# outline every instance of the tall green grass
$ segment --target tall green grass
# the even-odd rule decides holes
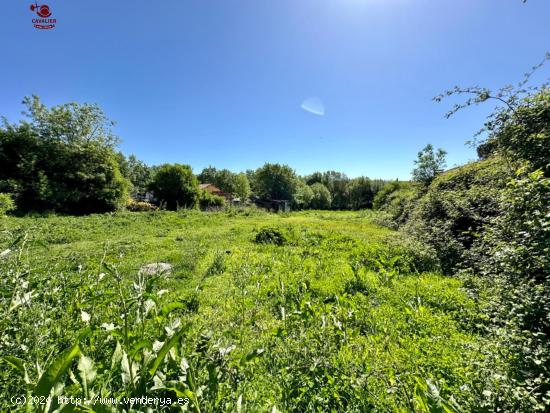
[[[276,215],[258,211],[202,213],[193,211],[154,212],[68,217],[32,217],[3,219],[0,243],[0,312],[0,357],[4,365],[0,372],[1,411],[137,411],[181,411],[212,412],[239,411],[348,412],[385,411],[448,412],[469,411],[484,391],[475,387],[476,367],[484,340],[475,330],[479,321],[477,304],[462,289],[459,281],[437,275],[438,267],[432,251],[419,244],[397,238],[397,234],[371,224],[372,214],[344,212],[313,212]],[[171,274],[140,274],[139,267],[151,262],[167,262],[173,265]],[[158,402],[144,406],[131,398],[156,397]],[[85,404],[95,398],[122,404]],[[14,404],[12,396],[25,396],[26,403]],[[270,242],[274,235],[282,235],[283,242]]]

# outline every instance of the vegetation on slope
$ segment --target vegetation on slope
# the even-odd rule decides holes
[[[377,198],[376,207],[386,212],[393,225],[434,248],[445,273],[459,276],[466,282],[471,295],[480,301],[484,320],[479,326],[491,340],[492,345],[483,349],[484,361],[480,366],[480,384],[486,388],[487,402],[480,405],[490,410],[527,412],[547,410],[550,405],[550,222],[550,92],[544,84],[540,89],[511,92],[508,87],[494,97],[507,105],[490,116],[485,126],[488,138],[478,147],[482,160],[441,173],[426,187],[422,182],[406,187],[394,184],[383,189]],[[484,89],[474,88],[464,91],[477,97],[466,101],[466,106],[491,99],[490,92]]]

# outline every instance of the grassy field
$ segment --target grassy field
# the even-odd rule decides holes
[[[319,412],[342,411],[459,411],[458,405],[475,391],[475,369],[483,339],[475,334],[476,303],[465,294],[459,281],[438,275],[429,251],[392,231],[373,225],[371,212],[304,212],[278,215],[253,210],[205,213],[194,211],[113,214],[81,217],[32,217],[0,219],[1,287],[0,354],[4,361],[0,377],[0,411],[147,411],[272,411]],[[159,262],[172,264],[171,273],[139,274],[142,265]],[[159,399],[145,404],[127,399],[145,395]],[[97,398],[116,400],[116,404],[100,402]],[[25,397],[24,402],[14,403],[13,396]],[[56,397],[73,396],[73,401]]]

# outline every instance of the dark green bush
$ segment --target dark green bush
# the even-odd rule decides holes
[[[511,180],[503,194],[503,214],[497,218],[491,227],[483,237],[483,244],[475,251],[480,273],[494,281],[494,290],[486,310],[487,317],[492,323],[490,331],[504,350],[490,352],[488,360],[492,361],[500,355],[507,358],[508,368],[505,373],[505,384],[496,388],[498,403],[505,411],[528,411],[549,409],[550,401],[550,197],[550,178],[545,177],[541,169],[531,172],[522,168],[515,179]]]
[[[468,255],[469,251],[491,220],[498,216],[502,209],[500,202],[501,196],[508,174],[508,170],[501,158],[493,158],[488,160],[476,162],[450,170],[439,176],[433,181],[425,195],[418,201],[407,222],[405,230],[419,239],[429,244],[436,250],[443,269],[447,273],[451,273],[458,268],[473,264]]]
[[[261,244],[272,244],[280,246],[284,245],[288,243],[288,236],[284,230],[278,228],[274,228],[266,227],[268,228],[263,228],[259,230],[255,237],[254,242]]]

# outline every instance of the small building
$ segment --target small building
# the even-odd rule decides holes
[[[291,212],[291,204],[290,200],[262,200],[258,198],[252,198],[252,202],[257,206],[273,212]]]
[[[210,193],[224,198],[227,202],[232,203],[235,199],[232,195],[228,193],[223,191],[217,187],[213,184],[209,183],[204,183],[199,185],[199,189],[207,191]]]

